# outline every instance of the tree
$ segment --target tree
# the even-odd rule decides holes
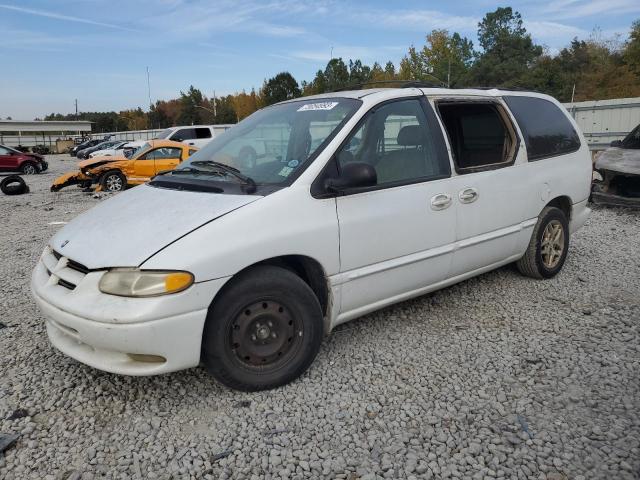
[[[232,99],[234,108],[239,121],[255,112],[259,107],[259,99],[254,89],[253,88],[248,95],[244,90],[240,93],[234,95]]]
[[[180,115],[178,119],[178,123],[184,125],[190,125],[202,123],[207,123],[202,121],[202,119],[205,115],[200,112],[205,112],[207,111],[197,107],[201,107],[203,102],[203,96],[200,90],[196,89],[192,84],[186,93],[180,91],[180,100],[181,108]]]
[[[262,97],[264,105],[271,105],[278,102],[295,98],[301,95],[301,91],[297,82],[293,76],[288,72],[282,72],[266,81],[265,81],[261,90],[260,95]]]
[[[524,84],[530,68],[543,53],[542,47],[534,44],[531,37],[526,31],[520,14],[509,7],[500,7],[493,12],[487,13],[482,21],[478,25],[478,40],[484,50],[470,71],[470,82],[480,86],[519,86]]]
[[[625,62],[634,73],[640,77],[640,20],[633,22],[629,38],[624,47],[623,54],[623,58]]]
[[[413,45],[409,49],[408,53],[401,61],[398,76],[400,80],[426,80],[429,75],[428,69],[421,54],[416,49]]]
[[[399,76],[402,80],[415,80],[433,82],[437,82],[444,85],[458,86],[463,82],[474,59],[473,45],[471,41],[457,33],[450,35],[447,30],[433,30],[426,38],[426,45],[419,51],[414,46],[410,47],[408,54],[401,60]]]
[[[422,50],[421,54],[425,65],[430,74],[449,86],[458,86],[464,81],[473,62],[474,58],[473,43],[468,39],[455,32],[451,36],[447,30],[434,30],[426,37],[427,43]]]
[[[343,88],[348,87],[350,83],[350,77],[348,68],[342,58],[332,58],[327,64],[324,71],[324,77],[326,84],[326,89],[323,91],[334,91]]]
[[[371,80],[372,70],[369,66],[365,65],[359,59],[354,61],[349,60],[349,79],[348,83],[351,85],[365,84],[367,82]]]

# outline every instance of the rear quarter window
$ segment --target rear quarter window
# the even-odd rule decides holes
[[[574,152],[580,148],[580,138],[563,111],[555,104],[542,98],[519,96],[505,96],[504,99],[516,120],[524,137],[529,161],[533,161]]]

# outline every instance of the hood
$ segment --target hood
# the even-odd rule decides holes
[[[141,185],[111,197],[77,217],[59,231],[50,242],[51,248],[90,269],[113,267],[131,267],[138,266],[161,249],[193,230],[215,219],[262,197],[249,195],[236,195],[170,190]]]
[[[612,147],[600,153],[596,160],[595,165],[596,169],[601,170],[605,170],[634,175],[640,175],[640,149],[627,149]]]
[[[38,161],[40,161],[44,160],[44,156],[39,154],[32,153],[28,153],[23,155],[26,156],[24,157]]]
[[[79,162],[78,165],[80,169],[89,168],[95,167],[108,162],[124,161],[128,161],[127,157],[121,156],[123,157],[117,156],[97,156]]]

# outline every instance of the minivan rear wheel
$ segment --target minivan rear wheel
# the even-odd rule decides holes
[[[516,264],[519,271],[524,275],[539,279],[552,278],[562,269],[568,252],[569,244],[569,232],[568,221],[563,211],[555,207],[545,207],[541,213],[534,229],[529,245],[525,254]]]
[[[230,281],[209,309],[203,333],[202,360],[209,373],[226,386],[239,390],[254,391],[269,389],[289,383],[306,371],[316,356],[320,347],[323,333],[322,310],[317,298],[309,286],[293,272],[284,268],[272,266],[257,266],[246,271]]]

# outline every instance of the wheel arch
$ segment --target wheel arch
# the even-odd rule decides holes
[[[315,295],[321,307],[324,320],[324,330],[328,333],[331,316],[331,307],[332,301],[329,280],[323,267],[317,260],[311,257],[303,255],[285,255],[268,258],[251,264],[243,268],[233,275],[217,293],[211,303],[212,306],[223,293],[229,282],[248,270],[257,266],[264,265],[274,266],[284,268],[294,273],[306,283],[311,289]]]
[[[571,200],[568,196],[564,195],[562,196],[558,196],[553,199],[546,204],[545,208],[549,206],[559,208],[564,213],[566,217],[568,222],[570,222],[572,214],[572,204]]]

